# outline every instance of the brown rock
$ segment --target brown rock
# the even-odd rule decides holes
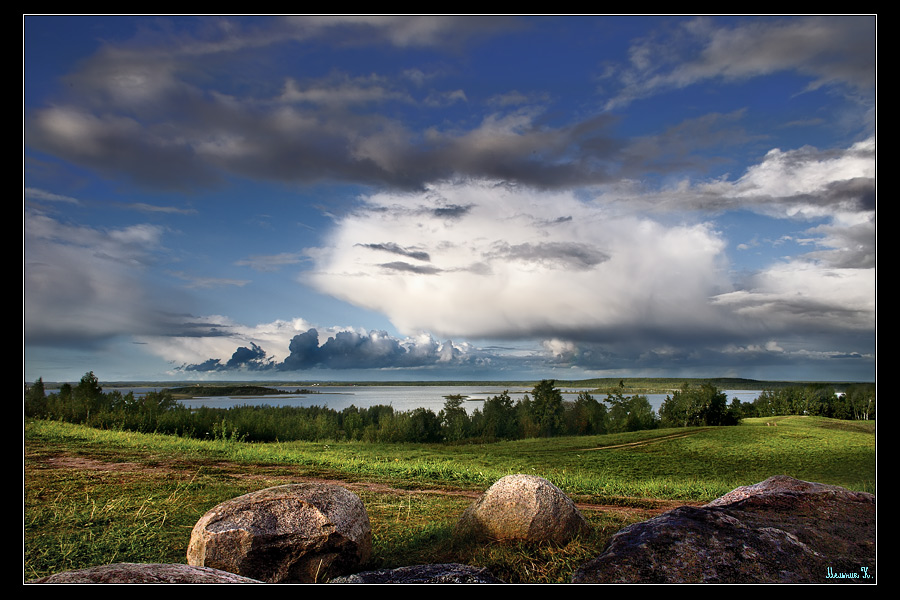
[[[875,582],[875,499],[873,495],[779,476],[755,485],[739,488],[700,508],[680,507],[650,520],[627,527],[616,534],[603,554],[582,566],[572,579],[577,583],[696,583],[707,582],[730,583],[805,583],[845,581]]]
[[[296,484],[270,488],[235,498],[216,506],[200,519],[193,530],[188,550],[188,564],[211,567],[267,582],[309,582],[324,581],[333,576],[356,572],[371,556],[372,546],[371,528],[364,506],[356,495],[340,486],[324,484]]]
[[[456,526],[455,535],[462,538],[507,540],[514,539],[532,541],[552,541],[558,543],[566,543],[574,537],[589,531],[589,526],[572,501],[557,487],[545,479],[534,476],[519,474],[503,477],[494,484],[474,503],[463,514]]]

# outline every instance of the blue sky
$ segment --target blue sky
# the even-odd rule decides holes
[[[521,379],[639,376],[742,377],[793,380],[875,380],[875,137],[876,17],[417,17],[363,16],[171,17],[25,16],[23,20],[24,197],[24,368],[26,380],[75,380],[90,369],[102,380],[242,379],[335,380]]]

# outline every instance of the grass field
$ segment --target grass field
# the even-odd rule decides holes
[[[704,503],[731,490],[779,474],[876,493],[875,423],[788,416],[748,420],[738,427],[667,429],[603,436],[548,438],[488,444],[446,445],[339,443],[293,443],[251,444],[229,441],[199,441],[166,436],[95,430],[79,426],[43,421],[27,421],[24,430],[24,579],[29,579],[61,571],[114,562],[184,562],[192,526],[210,507],[229,498],[274,485],[311,480],[329,480],[343,484],[362,497],[373,527],[374,555],[367,569],[436,562],[461,562],[489,567],[495,575],[508,582],[566,582],[581,563],[600,553],[609,537],[622,527],[683,503]],[[499,478],[510,473],[530,473],[549,479],[576,500],[594,532],[567,545],[504,543],[472,545],[454,540],[451,534],[456,519],[477,496]]]

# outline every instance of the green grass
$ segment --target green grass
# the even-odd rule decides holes
[[[739,427],[672,429],[603,436],[573,437],[453,446],[416,444],[312,443],[249,444],[231,441],[200,441],[167,436],[93,430],[86,427],[42,421],[25,423],[24,578],[29,579],[60,571],[114,562],[184,562],[191,528],[201,515],[217,503],[247,492],[308,477],[346,481],[363,500],[373,526],[374,556],[366,569],[449,561],[486,566],[508,582],[567,582],[578,565],[601,552],[608,538],[624,525],[651,517],[653,508],[664,502],[706,502],[735,488],[780,474],[875,493],[875,424],[808,417],[749,419]],[[578,502],[606,507],[582,511],[593,527],[591,534],[566,545],[510,543],[468,545],[453,539],[452,528],[472,497],[504,475],[521,472],[547,477]]]

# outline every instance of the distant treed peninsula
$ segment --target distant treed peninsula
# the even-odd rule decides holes
[[[227,396],[241,397],[246,396],[266,396],[278,394],[317,394],[316,390],[302,389],[298,388],[292,391],[257,385],[208,384],[204,385],[195,385],[166,388],[176,397],[194,397]],[[115,387],[115,385],[106,384],[110,387]]]

